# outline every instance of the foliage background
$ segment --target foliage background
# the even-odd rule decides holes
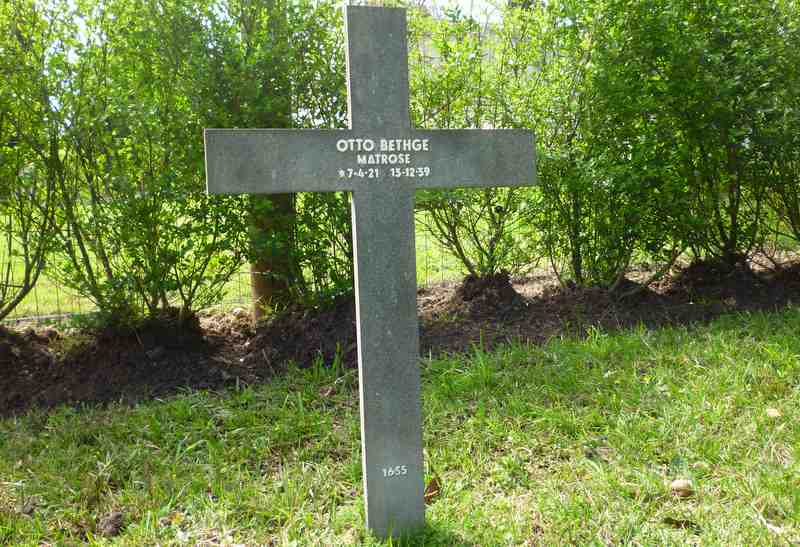
[[[725,269],[741,267],[754,252],[797,246],[800,236],[800,147],[800,16],[796,0],[714,1],[707,0],[510,2],[495,21],[476,20],[451,7],[435,18],[423,8],[409,9],[412,121],[419,127],[523,127],[536,132],[539,186],[532,189],[491,189],[418,192],[418,223],[425,236],[448,250],[464,272],[480,276],[501,272],[522,273],[541,263],[551,265],[562,283],[617,289],[633,265],[647,263],[655,279],[680,258],[711,261]],[[8,315],[37,281],[39,272],[91,300],[107,321],[129,322],[141,317],[177,313],[181,318],[216,302],[252,252],[248,236],[249,203],[241,197],[207,197],[204,191],[202,128],[256,126],[273,112],[291,110],[290,127],[340,128],[347,125],[341,19],[334,2],[201,0],[11,0],[0,7],[0,217],[7,228],[1,267],[0,317]],[[288,301],[319,304],[353,286],[348,198],[347,194],[301,194],[292,198],[296,214],[289,229],[267,245],[289,245],[296,272]]]

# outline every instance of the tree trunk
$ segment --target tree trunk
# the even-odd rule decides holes
[[[294,294],[292,288],[296,281],[297,269],[293,253],[293,226],[295,219],[294,194],[275,194],[268,196],[252,196],[250,225],[251,233],[251,256],[254,257],[250,265],[252,312],[254,320],[258,321],[271,311],[286,305],[293,300]]]
[[[291,302],[297,293],[292,289],[296,282],[299,269],[293,252],[295,213],[294,194],[276,194],[250,197],[250,231],[251,261],[250,268],[253,321],[261,319],[270,311],[281,308]],[[282,0],[248,0],[242,3],[241,30],[249,52],[255,52],[261,47],[268,47],[277,62],[271,63],[272,74],[259,74],[261,81],[257,109],[254,117],[255,127],[272,128],[291,128],[291,87],[287,64],[282,53],[289,50],[289,35],[287,28],[286,8]],[[269,27],[264,34],[258,27],[264,20]],[[254,43],[257,39],[268,43]],[[267,17],[259,16],[264,12],[268,13]]]

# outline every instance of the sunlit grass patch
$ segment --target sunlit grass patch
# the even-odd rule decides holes
[[[754,545],[783,544],[800,541],[800,470],[797,449],[800,444],[800,310],[793,308],[781,313],[730,315],[705,326],[652,331],[643,328],[612,335],[594,330],[586,340],[554,340],[540,347],[514,345],[424,362],[423,378],[427,480],[438,479],[442,489],[427,508],[428,529],[408,543],[420,545],[580,545],[631,543],[646,545]],[[122,545],[175,544],[375,545],[364,529],[356,372],[318,366],[305,370],[292,369],[269,384],[221,393],[194,392],[133,407],[66,409],[0,421],[0,544],[89,543]],[[105,518],[116,511],[124,515],[118,535],[103,537]],[[691,481],[689,496],[677,496],[669,486],[676,478]]]

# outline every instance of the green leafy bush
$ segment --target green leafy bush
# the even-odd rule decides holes
[[[60,41],[65,44],[64,92],[55,98],[63,113],[64,148],[73,159],[68,175],[59,182],[60,220],[58,260],[49,274],[93,300],[107,320],[124,324],[144,312],[152,317],[176,305],[184,316],[217,300],[224,283],[239,269],[245,250],[240,200],[210,198],[204,194],[202,134],[207,108],[196,82],[210,71],[206,27],[213,13],[210,5],[150,2],[139,5],[122,1],[60,6],[67,13],[83,22],[82,32],[66,27]]]
[[[442,128],[526,128],[519,117],[520,103],[516,101],[512,88],[525,76],[514,63],[514,37],[501,27],[497,34],[455,9],[446,11],[445,18],[436,19],[423,12],[416,12],[412,22],[411,64],[412,118],[416,126]],[[534,243],[535,237],[528,219],[537,193],[527,188],[484,188],[480,189],[457,189],[417,192],[416,205],[421,226],[443,247],[452,253],[469,273],[476,276],[489,275],[504,270],[514,273],[522,272],[536,260]]]
[[[660,208],[670,221],[660,228],[669,232],[671,240],[683,242],[697,257],[714,259],[731,266],[744,260],[759,245],[769,227],[765,204],[773,174],[769,162],[764,161],[772,152],[775,143],[764,137],[778,128],[787,113],[797,106],[786,102],[786,91],[792,87],[787,77],[797,67],[797,49],[788,42],[789,13],[772,1],[732,2],[673,0],[656,6],[649,2],[606,1],[593,53],[595,68],[593,80],[599,135],[620,162],[626,163],[655,182],[659,191]]]
[[[55,191],[57,182],[64,174],[57,117],[53,115],[53,105],[49,102],[50,92],[59,85],[51,73],[58,65],[57,53],[49,54],[42,39],[56,27],[29,2],[7,2],[0,5],[0,224],[3,236],[0,242],[0,319],[7,317],[34,287],[45,265],[52,243],[56,208]]]
[[[127,323],[143,315],[156,316],[176,306],[182,317],[219,300],[223,288],[254,250],[247,223],[254,208],[246,198],[205,195],[203,127],[255,127],[284,101],[298,113],[287,124],[303,126],[342,127],[345,117],[341,23],[332,3],[301,3],[250,6],[201,0],[81,2],[52,1],[42,5],[20,2],[33,15],[21,18],[9,4],[4,22],[12,28],[7,38],[13,46],[18,33],[39,57],[19,58],[4,57],[4,68],[10,76],[1,86],[3,136],[24,132],[25,157],[15,162],[40,162],[25,170],[30,180],[42,181],[44,199],[28,200],[26,206],[59,203],[53,218],[56,233],[40,240],[54,243],[56,251],[46,273],[93,301],[108,322]],[[291,239],[292,260],[297,264],[296,299],[312,299],[318,294],[336,293],[353,285],[349,234],[349,204],[345,195],[307,195],[291,197],[297,213],[289,233],[273,237]],[[244,40],[243,26],[259,20],[258,28],[271,30],[268,18],[279,15],[286,18],[288,38],[259,33],[259,49],[250,51],[253,41]],[[3,173],[7,188],[21,189],[20,169],[4,160]],[[289,67],[280,86],[273,80],[279,69]],[[23,228],[17,221],[12,231],[17,240]]]

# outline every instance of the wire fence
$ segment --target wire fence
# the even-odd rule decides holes
[[[37,284],[21,303],[1,322],[7,324],[60,322],[98,310],[91,300],[80,295],[57,281],[47,276],[46,271]],[[416,237],[417,263],[417,280],[419,286],[429,286],[458,279],[463,275],[463,270],[457,260],[422,229]],[[233,276],[226,286],[222,300],[210,308],[213,311],[226,312],[238,307],[248,307],[251,301],[250,271],[245,268]]]

